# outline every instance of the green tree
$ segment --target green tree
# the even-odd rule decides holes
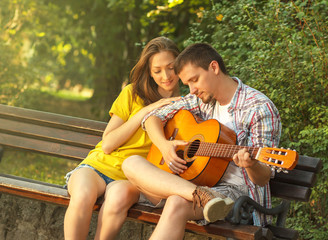
[[[170,0],[152,1],[133,0],[123,1],[114,0],[52,1],[44,0],[12,1],[4,0],[1,15],[5,19],[1,23],[5,25],[14,19],[20,23],[18,27],[13,27],[2,32],[1,37],[9,36],[15,56],[20,62],[16,65],[28,70],[34,79],[33,84],[29,84],[25,75],[21,78],[26,80],[29,89],[33,88],[37,89],[43,86],[54,88],[58,90],[78,85],[94,88],[94,94],[91,100],[94,106],[94,111],[98,118],[105,120],[108,116],[107,111],[121,89],[122,83],[128,81],[129,71],[136,62],[144,44],[151,39],[160,35],[168,36],[182,46],[182,41],[190,35],[188,27],[193,21],[198,21],[200,10],[210,8],[209,1],[174,1]]]

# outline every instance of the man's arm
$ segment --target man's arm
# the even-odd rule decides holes
[[[261,108],[257,109],[254,112],[252,123],[250,125],[248,140],[248,146],[268,146],[273,147],[278,146],[281,130],[281,125],[280,116],[278,111],[272,102],[267,102],[261,105]],[[246,149],[242,149],[234,156],[233,161],[240,167],[244,167],[251,181],[256,185],[263,186],[268,183],[272,174],[270,167],[254,159],[250,159],[250,155]]]
[[[165,136],[162,122],[160,118],[156,116],[152,115],[145,122],[145,128],[149,136],[152,141],[158,148],[161,152],[166,163],[173,172],[179,174],[184,173],[182,172],[188,168],[185,165],[186,161],[178,157],[175,151],[178,145],[187,145],[188,143],[180,140],[176,140],[170,141],[165,138]]]
[[[265,185],[269,182],[271,174],[271,170],[270,167],[269,167],[264,164],[263,164],[257,160],[253,159],[250,158],[250,154],[248,153],[246,148],[244,148],[234,155],[233,160],[237,166],[245,168],[246,171],[249,177],[253,183],[260,186],[264,186]]]

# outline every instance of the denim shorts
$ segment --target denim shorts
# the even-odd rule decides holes
[[[83,168],[89,168],[93,170],[105,181],[106,185],[107,185],[112,182],[116,180],[110,178],[93,167],[87,164],[81,164],[71,171],[67,173],[65,177],[66,181],[66,185],[64,187],[66,188],[68,182],[70,177],[71,177],[72,173],[78,169]]]

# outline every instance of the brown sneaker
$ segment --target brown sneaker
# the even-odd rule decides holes
[[[201,186],[197,186],[194,192],[193,193],[193,205],[195,210],[196,205],[203,208],[203,214],[205,219],[210,222],[214,222],[218,220],[224,219],[228,214],[233,206],[234,202],[232,199],[212,190],[208,187]]]

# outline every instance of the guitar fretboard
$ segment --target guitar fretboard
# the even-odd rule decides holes
[[[211,143],[205,142],[198,142],[196,143],[192,143],[192,144],[188,150],[189,153],[196,156],[207,156],[216,157],[227,158],[231,158],[241,149],[246,148],[250,154],[251,158],[255,159],[259,149],[258,147],[251,147],[226,144]]]

